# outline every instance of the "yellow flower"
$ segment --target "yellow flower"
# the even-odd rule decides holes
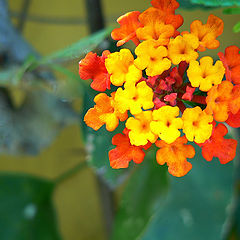
[[[135,86],[134,84],[130,85],[125,85],[125,89],[119,88],[117,89],[115,97],[116,104],[118,108],[119,111],[123,113],[127,110],[130,110],[131,114],[136,115],[134,114],[138,114],[142,112],[142,107],[146,110],[154,107],[153,98],[153,90],[145,83],[147,82],[142,81]]]
[[[212,133],[212,124],[213,119],[212,115],[209,115],[199,107],[194,107],[196,108],[188,108],[184,111],[182,116],[183,124],[183,131],[186,135],[187,139],[190,141],[194,141],[197,143],[203,143],[208,139],[209,139]]]
[[[157,140],[157,135],[153,134],[150,128],[150,123],[152,120],[152,111],[144,111],[139,114],[135,115],[135,118],[131,117],[127,120],[126,124],[126,128],[130,130],[129,135],[130,140],[131,144],[137,146],[146,145],[148,142],[149,140],[152,144],[153,143]]]
[[[221,83],[225,72],[225,69],[221,61],[217,60],[214,66],[213,64],[213,60],[211,57],[207,56],[200,59],[200,65],[199,62],[194,60],[190,61],[189,69],[187,70],[187,74],[190,82],[193,87],[199,87],[200,90],[205,91],[209,91],[212,87],[213,85],[217,85]]]
[[[164,141],[169,144],[173,143],[179,136],[180,138],[180,132],[178,129],[182,128],[183,123],[181,118],[176,118],[179,114],[179,108],[177,107],[168,106],[164,106],[156,110],[153,111],[153,120],[150,125],[152,132],[159,136]]]
[[[146,74],[149,76],[154,76],[162,74],[165,70],[168,70],[171,66],[171,62],[167,57],[167,51],[166,47],[162,46],[158,46],[158,43],[154,40],[148,40],[144,41],[140,44],[138,46],[135,50],[137,57],[134,62],[137,67],[138,68],[142,70],[146,69]]]
[[[105,61],[105,65],[107,70],[110,75],[111,73],[110,79],[111,83],[116,86],[122,86],[124,82],[128,82],[135,83],[141,79],[142,75],[142,71],[135,67],[134,62],[134,58],[129,49],[121,49],[120,52],[115,52],[110,54]]]
[[[173,64],[177,65],[178,64],[182,61],[185,61],[189,63],[191,60],[195,60],[198,58],[198,54],[195,50],[197,49],[199,45],[199,41],[197,37],[195,35],[191,34],[185,34],[182,36],[178,35],[175,39],[171,39],[168,45],[168,55],[171,60]]]

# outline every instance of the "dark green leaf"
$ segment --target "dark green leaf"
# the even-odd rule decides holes
[[[52,207],[51,197],[54,185],[50,182],[42,179],[28,176],[10,175],[5,174],[0,176],[0,197],[1,201],[0,206],[0,232],[1,240],[60,240],[60,237],[58,233],[55,214],[53,206]]]
[[[236,34],[237,33],[240,32],[240,22],[238,22],[238,23],[234,25],[233,30]]]
[[[224,9],[223,12],[225,14],[231,14],[229,15],[236,14],[240,14],[240,8],[227,8],[229,9]]]
[[[226,209],[229,203],[232,189],[232,163],[222,165],[215,159],[211,162],[206,162],[201,156],[200,150],[192,161],[193,168],[185,177],[179,178],[171,177],[171,190],[168,197],[168,201],[159,208],[155,217],[152,222],[151,226],[143,237],[138,239],[149,240],[157,240],[161,239],[168,240],[184,240],[189,239],[200,240],[204,239],[211,240],[217,240],[221,239],[221,230],[226,217]]]
[[[112,240],[132,239],[131,240],[141,239],[141,237],[145,232],[148,228],[152,218],[155,215],[156,211],[163,203],[165,199],[167,186],[167,172],[166,167],[159,166],[156,162],[156,158],[155,153],[157,152],[153,150],[147,154],[146,158],[143,163],[136,167],[134,174],[131,177],[124,191],[120,205],[120,208],[117,213],[114,225]]]
[[[240,6],[240,1],[238,0],[192,0],[190,1],[194,4],[201,4],[206,6],[217,7],[226,7],[233,6],[235,5]]]
[[[109,35],[112,30],[112,29],[108,28],[103,30],[102,30],[87,37],[82,39],[81,40],[66,48],[58,51],[48,56],[44,57],[40,60],[38,64],[41,65],[45,65],[51,63],[62,62],[71,60],[83,57],[83,55],[94,49]]]
[[[101,127],[98,131],[94,131],[94,130],[87,126],[83,120],[84,116],[89,109],[95,104],[93,100],[96,94],[98,93],[88,87],[85,87],[83,107],[83,114],[81,117],[81,126],[88,156],[89,163],[96,171],[100,175],[104,177],[104,178],[111,187],[115,187],[122,182],[124,176],[129,171],[125,170],[115,170],[110,167],[108,155],[109,149],[113,148],[112,141],[112,137],[117,133],[116,131],[112,132],[108,132],[105,127],[106,126]]]

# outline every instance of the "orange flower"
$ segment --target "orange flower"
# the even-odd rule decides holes
[[[233,139],[224,139],[224,137],[228,132],[228,131],[225,125],[220,123],[217,127],[214,128],[211,138],[202,144],[198,144],[202,149],[202,154],[204,158],[208,161],[211,161],[213,157],[218,157],[221,164],[225,164],[233,160],[236,154],[237,141]]]
[[[209,114],[213,114],[216,121],[223,122],[227,120],[228,116],[228,111],[229,111],[228,107],[228,103],[231,98],[231,94],[232,92],[233,86],[230,82],[226,81],[223,81],[221,84],[213,87],[212,88],[208,93],[208,95],[206,99],[207,106],[206,108],[206,112]]]
[[[120,121],[124,121],[128,118],[127,112],[121,113],[118,111],[114,105],[114,98],[112,93],[112,97],[108,97],[105,93],[100,93],[94,98],[94,102],[97,104],[93,108],[89,109],[84,118],[84,120],[87,125],[95,130],[98,130],[102,125],[106,124],[106,129],[109,131],[113,131],[118,126],[119,122],[120,119]]]
[[[120,25],[120,28],[117,28],[113,30],[111,35],[114,40],[120,40],[117,42],[117,46],[121,46],[122,45],[130,40],[131,40],[137,45],[140,43],[137,37],[136,36],[136,30],[143,25],[138,20],[140,13],[139,11],[132,11],[134,12],[129,12],[122,16],[117,19],[117,21]]]
[[[176,9],[179,7],[179,3],[175,0],[152,0],[151,2],[152,6],[159,9],[168,14],[174,14]]]
[[[206,24],[202,24],[201,20],[197,20],[193,21],[190,27],[191,31],[191,33],[198,37],[200,43],[198,49],[200,51],[205,51],[207,47],[208,48],[211,49],[215,49],[219,47],[219,41],[215,39],[220,35],[222,34],[224,25],[223,21],[219,18],[211,14],[209,16]]]
[[[107,49],[106,51],[103,52],[101,57],[97,56],[97,54],[95,53],[90,52],[86,55],[84,59],[82,59],[79,63],[79,72],[80,78],[84,80],[91,79],[94,81],[91,84],[91,86],[94,90],[99,91],[105,91],[106,89],[110,89],[110,84],[109,75],[106,69],[105,64],[105,60],[110,53]]]
[[[177,65],[182,61],[186,61],[188,64],[191,60],[195,60],[198,58],[198,54],[195,50],[198,48],[199,44],[199,42],[196,36],[192,34],[185,34],[182,36],[178,36],[174,39],[171,39],[168,46],[168,55],[171,60],[173,64]]]
[[[221,53],[222,52],[218,53],[220,60],[222,61],[226,71],[226,78],[228,81],[232,81],[235,84],[240,84],[240,49],[236,46],[230,46],[225,49],[225,54]]]
[[[164,18],[164,23],[166,24],[170,24],[176,29],[178,29],[183,23],[183,17],[180,15],[175,15],[175,10],[179,7],[179,3],[177,1],[173,0],[152,0],[151,2],[152,6],[160,10],[164,13],[165,17]],[[179,34],[179,32],[177,31],[175,31],[175,36]]]
[[[143,150],[142,151],[143,147],[131,145],[129,138],[125,135],[119,133],[114,136],[112,140],[112,144],[117,146],[116,148],[109,151],[109,154],[110,166],[115,169],[123,168],[127,168],[129,165],[129,163],[132,159],[135,163],[139,164],[144,160],[145,154]]]
[[[187,158],[193,158],[195,154],[195,150],[193,146],[189,145],[186,145],[187,141],[186,137],[184,136],[185,137],[180,137],[174,142],[168,145],[165,141],[161,140],[156,142],[156,146],[160,148],[157,152],[156,158],[158,163],[163,166],[166,162],[167,164],[169,173],[177,177],[181,177],[187,174],[192,168],[192,164],[187,161]]]
[[[239,128],[240,126],[240,109],[236,114],[232,114],[230,111],[227,121],[226,119],[226,123],[230,126],[234,128]]]
[[[240,107],[240,86],[236,85],[235,87],[231,82],[227,81],[223,81],[222,83],[216,86],[212,87],[212,88],[208,93],[206,100],[207,106],[205,111],[209,114],[213,114],[216,121],[223,122],[227,120],[228,118],[229,112],[231,112],[235,114],[239,111]]]
[[[159,46],[160,45],[167,45],[169,41],[170,37],[174,35],[175,30],[173,26],[169,24],[167,26],[164,22],[165,17],[166,13],[158,9],[154,8],[149,8],[141,14],[140,13],[139,19],[140,21],[143,25],[143,27],[137,29],[136,34],[137,32],[137,37],[141,40],[155,39]]]

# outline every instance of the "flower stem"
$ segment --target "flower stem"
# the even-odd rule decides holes
[[[65,172],[56,178],[54,182],[56,186],[60,184],[64,181],[70,178],[76,174],[81,170],[88,166],[87,162],[85,161],[78,163],[77,165],[70,169]]]

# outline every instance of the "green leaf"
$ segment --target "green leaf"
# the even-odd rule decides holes
[[[208,162],[203,159],[199,150],[198,149],[196,157],[191,161],[193,165],[193,169],[184,177],[180,178],[171,177],[171,190],[168,196],[168,200],[163,204],[158,209],[154,219],[152,221],[151,226],[143,237],[138,239],[145,240],[157,240],[161,239],[168,240],[183,240],[190,239],[199,240],[206,239],[217,240],[221,239],[221,230],[226,218],[226,209],[230,201],[232,189],[232,163],[221,165],[218,160],[214,159],[212,162]]]
[[[148,228],[152,218],[155,214],[157,210],[164,202],[166,194],[166,190],[168,185],[167,180],[167,171],[166,167],[160,166],[156,163],[156,158],[155,153],[157,152],[153,150],[147,154],[143,163],[137,166],[134,173],[129,180],[123,194],[119,209],[117,213],[114,225],[112,240],[132,239],[131,240],[141,239],[141,237],[145,232]]]
[[[33,177],[27,176],[0,174],[0,197],[1,201],[0,206],[0,232],[1,240],[8,240],[12,239],[21,240],[59,240],[61,239],[58,233],[55,214],[53,206],[52,207],[51,197],[54,185],[50,182],[45,180]]]
[[[229,15],[236,14],[240,14],[240,8],[227,8],[229,9],[224,9],[223,12],[225,14],[231,14]]]
[[[238,23],[234,25],[233,30],[236,34],[237,33],[240,32],[240,22],[238,22]]]
[[[201,4],[205,6],[218,7],[226,7],[233,6],[235,5],[240,6],[240,1],[238,0],[192,0],[190,1],[194,4]]]
[[[107,28],[82,39],[79,41],[66,48],[53,53],[48,56],[42,58],[38,63],[40,65],[44,65],[52,63],[56,63],[68,61],[79,58],[80,59],[85,54],[94,49],[111,33],[112,29],[113,28]]]
[[[105,127],[105,125],[97,131],[95,131],[91,128],[87,126],[83,120],[86,113],[92,106],[93,108],[94,103],[93,99],[97,94],[97,92],[93,90],[89,87],[85,87],[83,103],[83,114],[81,117],[81,127],[86,148],[88,155],[88,161],[90,165],[97,173],[103,177],[105,181],[109,184],[110,187],[114,188],[121,183],[128,172],[128,170],[122,169],[115,170],[110,167],[108,155],[109,150],[113,148],[112,141],[112,137],[117,133],[117,129],[113,132],[108,132]],[[117,128],[121,128],[120,126]]]

